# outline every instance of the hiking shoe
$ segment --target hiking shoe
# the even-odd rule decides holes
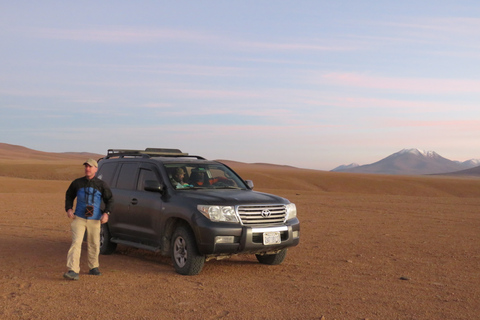
[[[71,280],[79,280],[79,274],[73,271],[74,270],[70,270],[67,272],[62,276],[66,279]]]
[[[90,275],[94,275],[98,276],[102,274],[101,273],[98,268],[94,268],[90,270],[89,273]]]

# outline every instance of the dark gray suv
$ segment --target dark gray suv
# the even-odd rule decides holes
[[[222,258],[237,254],[255,254],[260,263],[273,265],[282,263],[287,253],[287,248],[298,244],[300,227],[295,205],[282,197],[253,191],[253,184],[250,180],[245,181],[227,166],[219,162],[207,160],[199,156],[192,156],[175,149],[160,149],[149,148],[142,150],[110,149],[105,157],[99,160],[98,177],[108,183],[112,190],[115,201],[115,206],[107,224],[102,225],[101,244],[101,254],[110,254],[115,251],[117,244],[121,244],[149,250],[171,256],[176,272],[185,275],[195,275],[201,271],[205,261],[214,258]]]

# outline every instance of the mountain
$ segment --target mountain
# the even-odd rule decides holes
[[[472,159],[462,162],[458,162],[463,166],[467,168],[471,168],[473,167],[480,166],[480,159]]]
[[[450,172],[454,172],[472,168],[479,165],[479,160],[472,159],[464,162],[454,161],[445,158],[433,151],[422,151],[418,149],[404,149],[372,164],[341,168],[342,166],[336,168],[330,171],[343,172],[362,173],[385,174],[417,175],[430,174],[438,174]]]
[[[348,165],[341,165],[331,170],[329,170],[334,172],[336,172],[334,171],[340,172],[348,170],[355,168],[359,166],[360,165],[356,163],[352,163]]]

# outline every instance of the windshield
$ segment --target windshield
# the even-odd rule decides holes
[[[245,189],[246,187],[243,181],[231,170],[223,164],[202,164],[182,163],[169,163],[165,165],[171,184],[176,189],[201,189],[205,188],[212,189]]]

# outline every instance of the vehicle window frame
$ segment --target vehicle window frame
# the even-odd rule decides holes
[[[160,183],[160,181],[157,172],[151,168],[144,167],[140,167],[138,171],[136,187],[137,192],[138,191],[145,191],[145,181],[150,180],[155,180]],[[150,176],[144,175],[144,174],[148,172]]]
[[[99,175],[98,176],[99,179],[104,181],[110,186],[114,186],[116,185],[116,181],[118,168],[118,163],[112,162],[106,162],[101,165],[101,170]]]

